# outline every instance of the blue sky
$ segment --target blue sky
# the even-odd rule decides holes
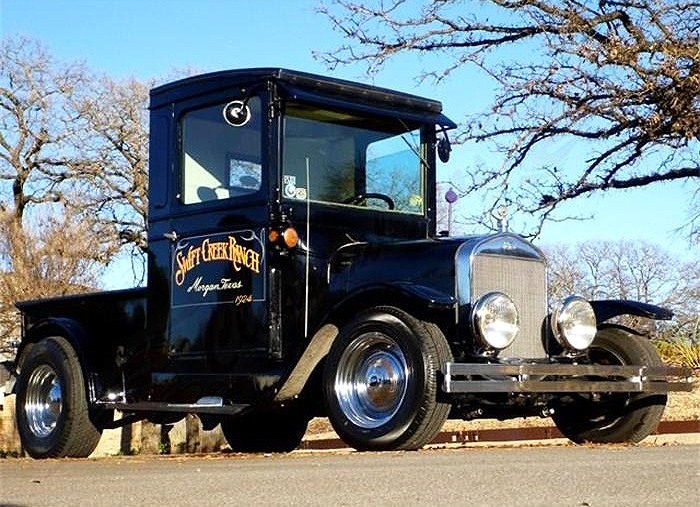
[[[84,60],[92,69],[120,77],[150,78],[170,74],[173,69],[192,68],[203,71],[248,67],[277,66],[324,74],[330,74],[321,62],[313,59],[312,50],[331,50],[343,43],[340,35],[332,31],[329,22],[314,11],[318,0],[176,0],[170,1],[140,0],[0,0],[0,30],[3,35],[23,34],[42,41],[54,56],[63,60]],[[698,255],[688,251],[686,238],[675,230],[684,223],[693,189],[690,183],[676,183],[638,190],[605,194],[582,200],[565,208],[568,215],[591,216],[590,220],[547,224],[538,244],[571,243],[590,240],[644,239],[669,247],[677,255]],[[404,58],[391,64],[374,78],[374,84],[439,99],[443,102],[447,114],[455,120],[486,107],[489,95],[488,82],[476,72],[462,72],[437,87],[427,82],[419,86],[413,79],[425,62],[412,58]],[[449,166],[442,169],[437,178],[457,181],[465,166],[493,158],[486,152],[458,147]],[[337,68],[333,76],[366,81],[361,67]],[[565,157],[567,153],[553,152],[552,157]]]

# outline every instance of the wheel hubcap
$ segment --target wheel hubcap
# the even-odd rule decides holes
[[[51,434],[55,427],[62,411],[62,388],[56,372],[50,365],[41,365],[32,372],[27,385],[26,397],[24,405],[24,409],[30,431],[38,437],[43,438]]]
[[[360,335],[348,346],[341,356],[336,374],[334,387],[340,408],[345,416],[357,426],[368,429],[376,428],[388,422],[397,412],[401,406],[406,394],[408,369],[405,356],[396,342],[389,337],[380,333],[373,332]]]

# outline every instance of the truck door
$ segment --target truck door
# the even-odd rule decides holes
[[[229,89],[225,95],[180,105],[178,115],[178,159],[175,163],[179,175],[171,220],[172,230],[170,287],[171,291],[168,357],[173,371],[194,372],[232,372],[241,357],[266,352],[268,347],[268,285],[266,271],[266,234],[268,183],[266,164],[262,99],[258,96],[246,97],[243,91],[232,94]]]

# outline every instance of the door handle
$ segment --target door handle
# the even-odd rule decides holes
[[[170,232],[164,233],[163,236],[173,242],[175,242],[178,240],[178,236],[175,230]]]

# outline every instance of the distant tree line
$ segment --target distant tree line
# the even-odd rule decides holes
[[[700,258],[682,262],[659,245],[641,241],[597,241],[568,246],[551,246],[545,249],[548,257],[548,273],[551,304],[555,304],[571,294],[578,294],[590,300],[624,299],[659,305],[674,312],[674,320],[667,322],[639,318],[635,319],[625,318],[621,322],[637,329],[643,329],[654,338],[666,340],[680,340],[700,346]]]

